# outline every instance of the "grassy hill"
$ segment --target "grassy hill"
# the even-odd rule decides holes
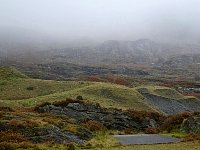
[[[15,79],[24,78],[28,78],[28,77],[18,71],[13,68],[4,67],[0,67],[0,81],[4,80]]]
[[[3,100],[18,100],[32,98],[40,96],[49,95],[49,94],[58,93],[65,91],[71,90],[86,86],[93,83],[84,82],[72,81],[58,81],[46,80],[28,79],[17,79],[19,80],[11,81],[4,81],[3,85],[0,85],[0,91],[1,91],[0,95],[0,99]]]
[[[161,86],[150,86],[146,85],[148,86],[140,86],[135,89],[142,89],[140,88],[146,89],[148,93],[155,95],[161,96],[166,98],[175,99],[180,99],[189,98],[185,96],[184,96],[180,93],[175,90],[175,89],[167,87]]]
[[[129,88],[126,87],[108,83],[85,83],[80,86],[75,87],[75,86],[79,82],[74,82],[70,81],[66,83],[69,85],[71,84],[73,85],[75,83],[74,87],[73,87],[62,92],[57,92],[52,94],[40,96],[37,96],[32,98],[20,100],[0,100],[0,104],[1,103],[5,105],[9,105],[18,107],[19,106],[31,107],[36,105],[40,103],[48,101],[48,102],[57,101],[63,100],[67,98],[74,98],[79,95],[83,96],[83,98],[96,103],[100,103],[101,106],[106,107],[112,107],[125,109],[130,108],[138,110],[149,110],[153,111],[152,107],[147,104],[144,98],[137,91],[137,90]]]
[[[31,79],[16,71],[12,69],[2,68],[0,74],[1,77],[5,77],[0,79],[0,105],[4,106],[21,107],[32,107],[43,102],[50,102],[64,100],[67,98],[75,98],[80,95],[86,100],[93,102],[98,103],[102,106],[107,108],[111,107],[125,109],[130,109],[152,111],[160,111],[158,107],[148,101],[138,90],[142,88],[145,89],[148,93],[170,99],[174,99],[178,100],[185,99],[189,101],[191,99],[195,102],[199,100],[193,97],[186,97],[182,95],[182,94],[171,88],[159,86],[142,86],[131,88],[124,86],[115,84],[98,82],[72,81],[59,81],[45,80]],[[4,76],[8,74],[8,77]],[[14,78],[16,80],[10,80]]]

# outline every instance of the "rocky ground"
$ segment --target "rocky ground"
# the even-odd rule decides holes
[[[73,101],[68,103],[67,101],[63,101],[62,105],[58,103],[48,104],[37,108],[37,111],[41,113],[49,113],[57,115],[63,115],[72,118],[78,123],[86,122],[91,120],[99,122],[108,129],[115,130],[122,130],[127,129],[129,128],[139,130],[137,131],[145,129],[144,128],[156,126],[156,121],[152,118],[145,118],[141,121],[134,119],[130,116],[128,112],[125,112],[121,110],[115,109],[107,109],[103,108],[98,104],[86,103],[79,101]]]
[[[199,134],[199,122],[200,122],[198,113],[194,114],[187,113],[174,116],[165,116],[161,114],[154,112],[141,112],[132,110],[128,110],[110,109],[103,108],[98,104],[91,103],[84,100],[79,100],[65,99],[67,100],[50,103],[47,102],[30,109],[18,109],[14,110],[8,107],[0,107],[0,144],[10,143],[8,142],[15,143],[27,142],[36,144],[41,143],[52,142],[57,144],[70,143],[75,143],[79,145],[85,144],[90,140],[95,137],[96,133],[100,131],[119,131],[126,134],[137,133],[148,133],[153,134],[165,131],[171,132],[172,130],[177,129],[187,133],[192,133]]]
[[[200,116],[199,114],[197,115],[192,116],[187,119],[184,120],[181,126],[181,131],[188,133],[191,133],[200,134]]]
[[[157,107],[158,109],[166,114],[168,114],[170,115],[179,113],[184,112],[190,112],[199,111],[200,107],[200,100],[186,99],[172,99],[156,95],[150,94],[150,93],[145,91],[145,89],[139,89],[138,91],[145,97],[147,101]]]

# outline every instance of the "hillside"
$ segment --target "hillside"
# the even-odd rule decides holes
[[[1,68],[0,77],[0,133],[0,147],[6,149],[26,148],[53,149],[61,149],[73,147],[92,149],[99,146],[99,143],[103,143],[101,147],[110,147],[112,145],[119,146],[117,141],[110,134],[162,133],[168,132],[186,138],[191,131],[184,133],[180,132],[179,130],[183,121],[193,115],[198,114],[192,112],[200,109],[200,100],[191,96],[189,97],[183,95],[172,88],[161,86],[154,86],[147,82],[142,86],[128,87],[107,82],[71,81],[56,81],[50,80],[32,79],[11,68]],[[82,96],[84,100],[78,99],[74,99],[78,96]],[[61,143],[70,143],[73,142],[75,144],[63,144]]]
[[[156,111],[168,114],[180,112],[185,111],[194,111],[200,108],[200,102],[197,98],[184,96],[180,93],[173,89],[165,87],[157,86],[145,86],[132,88],[120,85],[115,84],[98,82],[78,81],[63,81],[43,80],[24,78],[25,76],[17,71],[15,72],[11,69],[2,69],[2,77],[7,74],[9,78],[0,79],[1,83],[0,88],[1,89],[0,98],[0,103],[2,106],[23,107],[33,107],[43,102],[50,102],[63,100],[67,98],[75,98],[80,95],[86,100],[90,102],[97,103],[106,108],[110,108],[133,109],[139,111],[143,110],[148,111]],[[170,108],[163,109],[164,105],[168,105]],[[180,105],[179,109],[175,108]],[[14,79],[16,80],[9,80]]]
[[[92,83],[85,82],[71,81],[57,81],[49,80],[31,79],[29,78],[23,74],[16,70],[11,68],[2,68],[1,66],[0,71],[0,99],[3,100],[19,100],[31,98],[35,98],[35,97],[47,95],[75,89],[83,87],[92,84]]]
[[[136,90],[122,86],[117,85],[108,83],[90,83],[80,84],[77,82],[69,81],[64,84],[64,85],[70,87],[67,89],[66,87],[64,91],[62,91],[62,84],[56,86],[57,90],[58,91],[54,93],[50,93],[42,96],[40,95],[35,95],[35,97],[32,93],[33,98],[27,98],[15,100],[15,98],[8,100],[4,99],[6,98],[0,100],[1,104],[5,106],[10,106],[21,107],[23,106],[28,107],[32,107],[36,105],[46,101],[51,102],[56,101],[63,100],[67,98],[74,98],[80,95],[85,99],[92,102],[99,103],[101,106],[109,108],[110,107],[128,109],[126,108],[130,108],[138,110],[153,110],[152,108],[147,105],[144,99]],[[30,94],[30,92],[25,90],[23,95],[21,96],[25,96]],[[1,99],[4,96],[2,92],[0,95]],[[38,94],[36,89],[32,89]],[[43,84],[46,81],[42,81]],[[15,97],[15,95],[12,96]]]
[[[130,41],[110,40],[94,44],[79,45],[78,41],[73,44],[66,44],[65,48],[61,47],[53,48],[47,48],[43,50],[31,51],[19,50],[15,52],[11,52],[7,53],[4,48],[0,50],[0,65],[12,67],[16,68],[28,76],[38,79],[65,80],[71,78],[77,78],[83,75],[109,75],[107,74],[134,76],[142,76],[165,77],[166,75],[173,76],[173,78],[196,79],[199,74],[199,61],[200,45],[198,44],[189,45],[183,44],[178,45],[158,43],[147,39],[141,39],[134,41]]]
[[[14,68],[0,67],[0,80],[16,79],[25,78],[27,78],[27,76],[21,73],[15,69]]]

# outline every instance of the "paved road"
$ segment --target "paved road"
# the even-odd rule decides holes
[[[177,138],[162,135],[154,134],[137,134],[135,135],[114,135],[114,137],[118,139],[120,143],[125,145],[130,144],[151,144],[168,143],[172,143],[179,142],[182,140]]]

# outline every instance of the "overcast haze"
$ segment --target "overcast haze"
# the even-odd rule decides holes
[[[2,29],[9,28],[17,28],[35,31],[49,34],[56,37],[58,36],[72,38],[89,37],[89,38],[105,40],[111,39],[128,40],[135,40],[141,38],[149,38],[153,40],[170,41],[199,41],[200,31],[200,0],[0,0],[0,26]]]

